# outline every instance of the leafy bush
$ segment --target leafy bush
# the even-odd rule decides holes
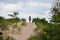
[[[21,25],[26,26],[26,19],[23,18],[21,19],[22,23]]]
[[[48,20],[47,22],[45,18],[39,19],[41,18],[33,18],[33,21],[31,22],[35,22],[35,25],[38,21],[40,24],[48,24]]]
[[[40,40],[39,36],[30,36],[32,37],[28,38],[28,40]]]
[[[7,40],[16,40],[13,38],[8,36],[6,39]]]
[[[36,30],[42,30],[48,27],[48,22],[44,19],[46,18],[39,19],[41,18],[34,18],[32,22],[34,22],[37,26]]]
[[[4,37],[0,36],[0,40],[3,40],[3,38]]]
[[[22,18],[21,21],[26,22],[26,19]]]
[[[18,18],[12,18],[8,19],[5,19],[11,23],[16,23],[20,21],[20,19]]]
[[[4,30],[8,29],[7,25],[8,27],[8,22],[6,21],[7,20],[2,17],[0,17],[0,27],[3,31]]]
[[[46,32],[47,36],[49,36],[49,40],[60,40],[60,26],[52,25],[50,25],[47,29],[43,30]]]
[[[21,26],[22,24],[22,26],[26,26],[26,22],[22,22]]]

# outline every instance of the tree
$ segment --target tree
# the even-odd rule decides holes
[[[18,12],[13,12],[13,14],[9,14],[7,15],[15,18],[17,18]]]
[[[9,22],[16,23],[21,20],[17,17],[18,13],[19,12],[13,12],[13,14],[9,14],[7,15],[13,18],[7,19]]]
[[[56,24],[60,24],[60,10],[58,8],[54,7],[52,9],[52,15],[51,22],[54,22]]]

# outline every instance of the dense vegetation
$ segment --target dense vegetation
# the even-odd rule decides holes
[[[42,30],[46,28],[47,27],[48,27],[48,21],[47,22],[45,18],[39,19],[41,18],[34,18],[32,22],[34,22],[37,26],[36,30],[42,29]],[[45,27],[44,28],[44,26],[45,26]],[[47,25],[47,26],[46,26],[46,25]]]
[[[0,27],[2,30],[6,30],[8,25],[7,26],[8,22],[4,19],[6,18],[0,17]]]

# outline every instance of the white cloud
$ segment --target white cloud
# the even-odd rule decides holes
[[[38,2],[31,2],[24,4],[22,1],[21,3],[13,4],[8,4],[0,3],[0,8],[4,9],[5,10],[11,10],[24,9],[36,7],[41,7],[39,8],[45,7],[43,8],[51,7],[50,4],[50,3]]]
[[[49,3],[44,2],[40,2],[39,5],[41,5],[43,7],[51,7],[51,4]]]
[[[3,9],[10,10],[15,10],[17,7],[17,5],[13,4],[7,4],[3,6]]]
[[[15,4],[4,4],[2,5],[1,3],[0,8],[2,8],[4,10],[9,10],[7,11],[11,10],[15,10],[19,7]]]

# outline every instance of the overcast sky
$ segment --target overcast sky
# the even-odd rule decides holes
[[[18,17],[23,18],[29,19],[28,18],[28,16],[32,16],[32,18],[38,17],[41,18],[46,18],[48,21],[49,15],[49,14],[51,6],[51,0],[0,0],[0,16],[2,16],[6,18],[9,18],[8,14],[12,14],[12,12],[16,11],[20,12],[19,13]]]

